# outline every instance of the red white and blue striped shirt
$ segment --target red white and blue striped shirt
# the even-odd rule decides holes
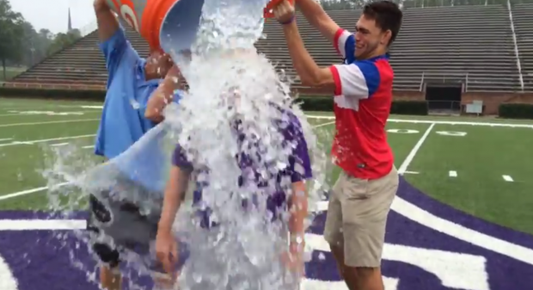
[[[355,177],[363,179],[374,179],[382,177],[389,173],[393,165],[393,153],[388,143],[385,128],[392,102],[392,86],[394,75],[392,68],[389,63],[389,55],[383,55],[364,60],[355,60],[355,36],[344,29],[339,29],[335,36],[334,45],[337,50],[345,59],[344,64],[334,65],[330,68],[335,81],[334,102],[334,109],[336,120],[336,132],[332,147],[332,155],[336,164],[349,174]]]

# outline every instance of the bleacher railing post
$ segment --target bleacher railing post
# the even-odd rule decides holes
[[[466,79],[464,86],[464,92],[467,92],[468,91],[468,87],[469,75],[467,71],[466,76],[465,80]]]
[[[423,70],[421,80],[419,88],[419,91],[422,92],[423,90],[424,80],[425,76],[425,72]]]
[[[518,47],[516,34],[515,30],[513,17],[512,8],[510,1],[511,0],[507,0],[507,6],[509,14],[509,17],[512,34],[514,46],[514,50],[515,54],[518,73],[518,76],[522,93],[524,90],[524,84],[522,71],[520,57],[519,49]]]

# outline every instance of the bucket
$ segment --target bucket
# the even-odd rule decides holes
[[[273,12],[271,11],[283,0],[271,0],[267,5],[264,10],[264,18],[273,18],[274,16]],[[288,0],[290,4],[294,6],[294,1],[296,0]]]
[[[172,52],[181,53],[190,49],[195,40],[200,21],[204,0],[106,0],[110,8],[115,12],[144,38],[153,50],[161,48],[168,53]],[[274,17],[271,10],[282,0],[271,0],[264,9],[264,17],[269,18]],[[288,0],[293,4],[295,0]]]
[[[178,53],[189,50],[195,39],[200,20],[204,0],[106,0],[110,8],[115,12],[147,41],[151,49],[155,50],[161,48],[166,52],[173,50]]]

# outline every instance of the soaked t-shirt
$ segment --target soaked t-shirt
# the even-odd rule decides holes
[[[282,168],[278,171],[274,185],[276,189],[268,191],[267,204],[268,210],[272,212],[275,217],[285,209],[287,205],[287,197],[284,191],[288,185],[311,178],[312,176],[311,164],[307,144],[305,140],[301,125],[297,117],[291,113],[282,111],[284,121],[275,122],[275,125],[283,136],[282,147],[291,149],[288,155],[288,160],[277,160],[286,163],[286,167]],[[242,174],[239,178],[238,183],[239,187],[251,180],[256,183],[258,188],[264,189],[269,186],[268,180],[264,180],[253,166],[261,165],[261,156],[256,156],[255,162],[246,153],[241,153],[236,156],[240,169],[244,172],[253,172],[252,176],[245,179]],[[173,165],[188,170],[202,170],[194,167],[188,160],[181,146],[177,145],[172,158]],[[199,204],[202,200],[202,195],[201,188],[209,185],[204,183],[200,184],[197,181],[197,188],[194,192],[194,196],[193,200],[194,204]],[[241,146],[247,137],[241,132],[240,122],[237,121],[234,127],[235,136],[238,136],[239,145]],[[202,211],[203,219],[201,223],[203,227],[211,225],[208,219],[210,210],[206,209]],[[243,206],[246,207],[248,203],[244,201]]]

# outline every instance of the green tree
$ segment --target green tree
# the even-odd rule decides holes
[[[22,52],[22,48],[24,36],[24,30],[23,25],[25,21],[21,14],[13,11],[11,6],[8,0],[0,0],[0,59],[2,63],[3,73],[4,80],[7,78],[6,71],[6,63],[9,61],[15,62],[20,60],[23,54]]]
[[[58,33],[54,38],[52,42],[48,48],[48,55],[58,52],[58,51],[71,45],[79,39],[81,38],[81,34],[79,30],[78,29],[74,29],[66,33]]]

